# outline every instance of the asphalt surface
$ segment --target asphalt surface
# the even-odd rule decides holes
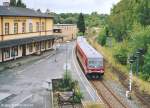
[[[67,55],[67,59],[68,69],[72,74],[73,78],[79,81],[81,90],[83,92],[84,96],[84,101],[99,101],[99,98],[94,90],[84,77],[84,76],[80,68],[77,63],[76,58],[75,60],[74,50],[75,42],[69,42],[71,43],[63,44],[61,45],[56,52],[49,52],[48,56],[42,58],[35,62],[28,63],[18,67],[16,67],[12,69],[8,69],[0,73],[0,92],[4,92],[13,94],[13,96],[4,102],[0,105],[0,108],[51,108],[51,93],[44,88],[43,87],[43,82],[44,84],[47,79],[61,78],[65,70],[66,58],[66,53]]]

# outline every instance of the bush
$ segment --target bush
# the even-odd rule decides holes
[[[81,99],[83,98],[83,95],[80,90],[79,86],[78,81],[72,79],[71,73],[67,71],[68,72],[65,72],[63,76],[63,80],[60,86],[62,87],[63,91],[72,91],[73,89],[74,93],[74,97],[73,101],[76,103],[81,103]]]
[[[83,32],[79,32],[78,31],[77,36],[84,36],[84,33]]]
[[[102,45],[103,47],[106,43],[106,40],[107,38],[105,34],[105,30],[102,30],[99,35],[98,38],[98,43]]]
[[[126,65],[127,63],[127,57],[128,59],[127,54],[128,51],[124,48],[121,48],[117,51],[116,52],[114,55],[115,59],[120,63],[123,65]]]
[[[77,103],[81,103],[81,99],[83,99],[83,93],[81,93],[80,89],[78,84],[77,84],[74,89],[74,102]]]
[[[76,103],[81,103],[81,99],[83,99],[83,94],[79,91],[77,92],[75,92],[74,101]]]

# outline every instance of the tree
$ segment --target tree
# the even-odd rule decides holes
[[[37,12],[41,13],[41,10],[39,9],[37,9]]]
[[[16,0],[10,0],[10,6],[15,7],[16,5]]]
[[[23,0],[18,0],[16,6],[17,7],[27,8],[26,7],[26,5],[21,1]]]
[[[144,63],[145,61],[143,68],[143,72],[141,73],[141,77],[145,80],[146,80],[150,81],[150,71],[149,73],[150,67],[150,45],[149,48],[148,52],[145,56],[145,60]]]
[[[84,17],[82,13],[80,13],[77,24],[77,26],[79,30],[80,33],[81,31],[84,35],[85,31],[85,24]]]
[[[139,11],[139,15],[138,15],[140,23],[145,26],[148,25],[150,25],[150,7],[149,9],[150,4],[149,0],[142,0],[139,5],[139,6],[137,10]]]

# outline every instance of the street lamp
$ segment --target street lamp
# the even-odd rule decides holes
[[[66,41],[66,73],[67,75],[68,66],[68,62],[67,58],[68,54],[68,48],[67,44],[71,41]]]
[[[56,36],[55,41],[55,62],[58,60],[56,60],[57,48],[57,42],[58,38]]]

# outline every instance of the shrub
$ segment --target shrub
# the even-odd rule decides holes
[[[84,33],[83,32],[79,32],[78,31],[77,36],[84,36]]]
[[[116,52],[114,55],[114,56],[117,61],[123,65],[126,65],[127,63],[127,52],[128,52],[125,48],[121,48],[117,51]]]
[[[106,40],[107,38],[105,34],[105,30],[102,30],[99,35],[98,38],[98,43],[102,45],[103,47],[106,43]]]
[[[74,93],[74,102],[77,103],[81,103],[81,99],[83,99],[83,93],[81,93],[80,89],[77,85],[74,89],[75,90]]]

